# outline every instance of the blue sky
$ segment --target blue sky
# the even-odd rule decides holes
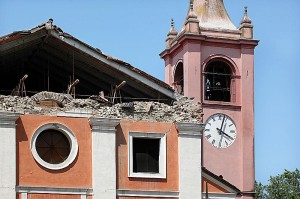
[[[244,6],[248,6],[248,13],[254,25],[254,35],[260,42],[255,52],[255,147],[256,179],[261,182],[267,183],[269,177],[282,173],[284,169],[293,170],[300,167],[300,77],[300,63],[299,59],[300,29],[300,0],[288,0],[283,3],[282,1],[224,0],[228,13],[237,27],[243,15]],[[80,0],[51,1],[29,0],[25,1],[17,0],[0,0],[0,36],[19,30],[31,29],[41,23],[45,22],[50,18],[54,18],[54,24],[60,27],[66,32],[92,46],[100,49],[104,52],[130,63],[134,66],[162,80],[164,79],[164,63],[157,54],[164,50],[166,35],[170,27],[170,19],[174,18],[177,31],[181,28],[187,11],[189,0],[156,0],[148,1],[132,0],[124,1],[120,0],[112,1],[87,1],[83,4]]]

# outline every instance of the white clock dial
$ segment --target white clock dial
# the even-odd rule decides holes
[[[237,131],[236,126],[233,120],[228,116],[224,114],[219,113],[217,114],[212,115],[207,119],[204,131],[204,135],[207,141],[217,148],[226,148],[230,146],[235,140],[237,135]]]

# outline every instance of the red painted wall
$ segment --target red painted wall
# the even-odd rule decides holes
[[[17,121],[17,131],[16,135],[17,147],[17,185],[23,186],[52,187],[88,188],[92,188],[92,159],[91,152],[92,154],[91,141],[91,128],[87,118],[74,118],[38,115],[22,115]],[[79,148],[77,156],[73,163],[66,168],[56,171],[47,169],[43,167],[36,162],[31,152],[30,147],[31,138],[35,131],[41,126],[48,123],[59,123],[69,128],[74,134],[76,136]]]
[[[117,189],[142,190],[159,190],[174,191],[178,191],[178,138],[177,131],[173,123],[155,122],[143,122],[125,121],[121,121],[121,122],[117,129],[117,153],[118,157],[117,166]],[[154,133],[163,133],[167,134],[166,141],[167,147],[166,151],[167,155],[167,178],[165,179],[132,178],[128,177],[128,136],[129,132]],[[119,197],[122,199],[125,197]]]

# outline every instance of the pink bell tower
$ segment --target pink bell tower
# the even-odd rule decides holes
[[[247,7],[245,7],[244,15],[240,24],[239,29],[234,25],[228,15],[224,5],[223,0],[191,0],[187,15],[181,30],[175,31],[173,19],[166,41],[166,49],[159,55],[165,60],[165,81],[175,89],[175,91],[186,96],[195,98],[195,101],[200,101],[203,108],[205,128],[203,132],[202,146],[202,166],[206,169],[225,180],[240,190],[239,198],[254,198],[254,49],[258,44],[258,40],[253,40],[253,26],[251,21],[248,16]]]

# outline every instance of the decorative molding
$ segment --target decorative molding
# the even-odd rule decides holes
[[[211,199],[236,199],[237,194],[233,193],[208,193],[208,198]],[[205,199],[206,199],[206,193],[204,192],[202,192],[202,198]]]
[[[186,123],[176,123],[176,126],[178,130],[178,135],[180,136],[184,136],[191,137],[200,138],[205,125],[203,124]]]
[[[93,132],[104,133],[116,133],[116,131],[115,127],[120,123],[120,119],[114,119],[104,118],[90,117],[89,119],[90,123],[92,126],[92,130]]]
[[[211,61],[219,60],[225,62],[230,68],[234,76],[240,77],[241,75],[240,71],[237,65],[232,58],[226,55],[222,54],[213,54],[211,55],[203,61],[201,65],[202,65],[202,71],[206,71],[206,69],[209,63],[213,62]]]
[[[235,110],[240,111],[241,109],[241,105],[239,105],[239,103],[230,102],[226,102],[216,101],[203,100],[202,107],[203,108],[204,108],[208,107],[213,109],[230,110]]]
[[[60,194],[79,195],[93,195],[93,189],[89,188],[67,188],[49,187],[39,187],[21,186],[16,186],[16,192],[18,193],[22,193],[22,194],[22,198],[24,194],[23,193],[29,193],[46,194]]]
[[[6,128],[15,127],[16,125],[15,123],[18,118],[19,118],[20,114],[20,113],[4,112],[0,112],[0,127]]]
[[[122,197],[139,197],[164,198],[171,198],[169,197],[175,198],[179,198],[179,192],[177,191],[156,191],[138,190],[123,190],[119,189],[121,190],[117,190],[117,196]]]
[[[84,118],[88,118],[92,116],[92,111],[83,109],[73,108],[73,109],[68,111],[57,113],[57,116],[68,117]]]

